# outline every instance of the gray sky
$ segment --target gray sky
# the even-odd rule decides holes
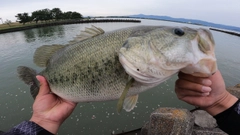
[[[47,8],[51,9],[56,7],[61,9],[63,12],[70,11],[76,11],[80,13],[84,16],[92,16],[123,15],[127,15],[142,14],[151,15],[170,16],[176,18],[197,19],[210,22],[221,24],[236,26],[240,27],[240,0],[63,0],[1,0],[0,5],[0,16],[4,21],[7,19],[14,21],[16,20],[15,14],[26,12],[30,14],[31,12],[42,9]]]

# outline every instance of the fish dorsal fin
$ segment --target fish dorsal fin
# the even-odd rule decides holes
[[[33,60],[36,65],[40,67],[46,67],[49,59],[51,58],[54,53],[55,53],[60,49],[66,46],[60,45],[55,44],[53,45],[44,45],[36,49],[36,50],[34,54]]]
[[[85,28],[85,29],[84,31],[80,31],[82,32],[73,39],[74,40],[69,41],[69,44],[72,44],[77,42],[82,41],[86,39],[94,37],[102,34],[106,32],[102,29],[93,25],[92,24],[91,28]]]

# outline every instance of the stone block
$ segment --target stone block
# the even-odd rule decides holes
[[[141,135],[178,135],[176,134],[183,135],[191,135],[193,129],[194,121],[194,117],[189,111],[185,109],[167,108],[160,108],[156,110],[150,115],[150,120],[148,124],[145,125],[142,129]]]
[[[213,128],[217,127],[217,123],[215,119],[215,118],[205,111],[203,110],[198,109],[200,110],[195,110],[191,113],[194,115],[195,119],[194,121],[197,126],[205,128]]]
[[[230,87],[226,88],[227,90],[228,91],[232,94],[236,96],[238,98],[240,98],[240,89],[238,85],[240,84],[236,85],[235,87]]]
[[[227,134],[218,128],[210,128],[196,127],[196,125],[193,129],[193,131],[191,135],[229,135]]]

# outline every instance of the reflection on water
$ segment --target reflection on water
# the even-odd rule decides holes
[[[43,70],[33,63],[32,57],[35,50],[42,45],[61,44],[65,44],[76,36],[82,30],[86,27],[91,27],[92,24],[73,24],[71,25],[55,26],[35,29],[4,34],[0,34],[0,114],[0,130],[6,131],[23,120],[27,120],[31,117],[33,100],[29,92],[29,87],[17,78],[16,71],[17,66],[22,65],[29,66],[39,71]],[[118,133],[138,128],[142,126],[145,122],[149,120],[149,114],[156,109],[160,107],[174,107],[191,109],[193,107],[178,100],[174,92],[174,85],[177,77],[176,76],[158,86],[139,95],[137,106],[133,111],[128,113],[123,111],[119,114],[117,113],[116,108],[117,101],[85,103],[79,103],[78,105],[70,117],[64,122],[59,131],[58,135],[76,135],[80,134],[87,135],[98,135],[102,134],[107,135],[113,132]],[[240,47],[240,38],[222,33],[212,31],[216,44],[216,55],[218,62],[218,66],[221,71],[228,87],[237,83],[240,83],[240,69],[239,71],[240,63],[239,61],[240,57],[239,53]],[[201,27],[199,26],[152,20],[142,20],[142,24],[134,23],[96,23],[95,26],[100,27],[107,31],[125,27],[140,25],[161,25],[180,26],[187,25],[191,27]]]
[[[22,31],[24,32],[24,35],[26,42],[34,42],[36,38],[35,37],[35,32],[31,29],[29,30]]]
[[[65,33],[64,28],[64,26],[60,25],[56,26],[52,26],[40,28],[35,29],[31,29],[23,31],[26,42],[31,43],[29,42],[34,42],[38,37],[40,41],[43,38],[47,38],[45,37],[52,38],[60,38],[64,37]]]

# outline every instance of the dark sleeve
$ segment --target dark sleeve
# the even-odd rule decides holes
[[[55,135],[51,133],[46,130],[37,124],[33,122],[29,121],[25,121],[23,122],[18,125],[14,127],[9,131],[5,133],[1,134],[2,135]]]
[[[228,109],[221,113],[213,117],[215,118],[220,129],[222,129],[222,130],[230,135],[240,135],[240,100],[238,100],[235,104]]]

